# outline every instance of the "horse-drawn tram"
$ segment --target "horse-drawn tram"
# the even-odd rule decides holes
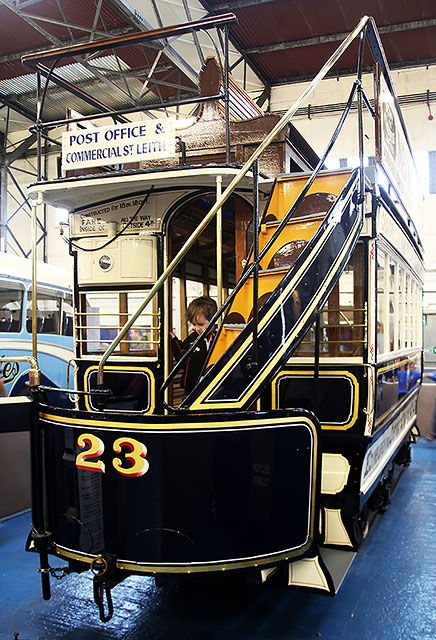
[[[200,574],[235,574],[265,582],[273,573],[287,585],[335,594],[367,530],[369,516],[387,505],[394,476],[408,463],[422,364],[421,308],[422,248],[410,214],[411,151],[374,20],[365,16],[284,116],[263,113],[230,76],[226,41],[232,13],[193,23],[25,56],[24,62],[48,80],[61,83],[88,106],[84,117],[48,123],[40,115],[35,129],[40,139],[55,127],[68,125],[63,137],[62,176],[30,186],[35,210],[41,201],[69,209],[69,246],[74,259],[75,384],[69,408],[48,405],[35,373],[33,388],[33,527],[27,547],[40,553],[44,598],[50,597],[48,555],[67,559],[70,572],[93,571],[94,595],[103,621],[112,615],[110,588],[131,574],[154,575],[159,584]],[[143,106],[115,112],[58,77],[55,66],[62,57],[87,56],[120,46],[121,56],[154,40],[213,27],[222,33],[223,61],[207,59],[199,75],[198,107],[191,122],[145,118]],[[347,104],[323,156],[319,158],[290,121],[300,105],[350,46],[356,50],[358,72]],[[211,296],[219,303],[207,326],[177,363],[173,358],[171,333],[186,337],[185,305],[196,295]],[[357,105],[356,147],[361,161],[357,169],[326,170],[326,162],[352,106]],[[210,338],[202,370],[193,386],[182,391],[182,377],[205,335]],[[362,88],[363,53],[374,61],[375,107]],[[366,120],[375,149],[364,146]],[[372,173],[365,169],[367,155],[375,156]]]

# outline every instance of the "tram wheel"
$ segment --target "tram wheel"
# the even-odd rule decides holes
[[[403,444],[397,453],[394,461],[397,465],[402,466],[409,466],[411,462],[411,451],[410,438],[408,438]]]
[[[352,526],[353,543],[357,548],[362,542],[367,534],[369,529],[368,520],[368,506],[365,504],[361,512],[353,517]]]
[[[368,506],[374,511],[378,511],[384,513],[388,504],[390,504],[393,473],[393,467],[391,467],[388,472],[385,478],[381,480],[371,496],[368,502]]]

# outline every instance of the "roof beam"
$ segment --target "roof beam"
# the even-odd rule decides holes
[[[132,27],[141,31],[146,31],[153,30],[152,25],[147,22],[137,11],[134,11],[126,0],[106,0]],[[164,38],[160,42],[165,51],[165,55],[185,76],[194,86],[197,86],[198,80],[198,75],[195,71],[174,49]],[[161,22],[159,17],[159,22]]]
[[[241,8],[251,7],[254,5],[261,5],[276,1],[274,0],[232,0],[229,2],[227,2],[216,5],[213,6],[212,11],[213,13],[218,12],[225,10],[233,10]]]
[[[33,122],[35,121],[35,113],[29,110],[23,106],[6,96],[0,93],[0,103],[11,108],[12,110]]]
[[[191,87],[173,82],[169,82],[164,79],[158,79],[152,78],[148,85],[157,85],[185,91],[187,95],[193,95],[193,91],[198,96],[198,91]],[[85,91],[89,91],[96,87],[101,86],[100,78],[95,77],[80,81],[75,83],[75,86]],[[12,94],[14,98],[26,100],[32,99],[36,99],[37,95],[37,91],[33,89],[19,94]],[[0,94],[0,102],[4,102],[8,106],[16,111],[16,105],[12,101],[11,96],[7,97]],[[111,71],[107,79],[109,80],[116,79],[125,74],[123,72]],[[57,95],[59,88],[53,83],[47,90],[47,95],[53,94]],[[127,77],[141,79],[141,75],[134,71],[131,73],[126,72]],[[169,74],[173,73],[173,69],[165,69]],[[145,101],[142,106],[147,110],[147,104]],[[35,115],[34,113],[30,119],[34,121]],[[144,69],[144,76],[146,72]],[[149,91],[150,88],[145,93]]]
[[[259,54],[317,45],[334,42],[343,41],[349,34],[349,32],[341,32],[343,33],[328,34],[292,41],[287,41],[256,47],[244,49],[244,53],[248,55]],[[378,27],[378,31],[381,35],[385,34],[412,30],[436,26],[436,18],[428,19]]]
[[[5,163],[9,165],[21,158],[30,147],[36,142],[37,138],[36,134],[34,132],[28,136],[29,137],[25,140],[12,151],[6,154]]]
[[[46,44],[41,47],[39,47],[2,56],[0,56],[0,64],[17,60],[21,60],[23,56],[45,51],[48,49]],[[119,35],[123,35],[132,32],[132,26],[127,26],[122,28],[120,27],[105,32],[105,36],[111,36],[115,37]],[[63,42],[63,46],[70,46],[77,43],[82,43],[89,42],[89,36],[84,36],[83,38],[79,38],[75,40],[67,41]]]
[[[87,36],[86,41],[92,40],[94,39],[93,35],[98,35],[102,37],[107,37],[109,32],[105,32],[98,30],[92,28],[94,27],[88,27],[80,26],[75,24],[41,16],[24,12],[17,12],[18,16],[24,19],[29,19],[36,22],[44,22],[52,24],[79,31],[85,32],[88,34],[92,34]],[[75,39],[72,43],[73,44],[77,42]]]
[[[237,52],[248,66],[262,83],[264,87],[268,87],[269,83],[263,72],[259,69],[254,60],[251,59],[238,43],[235,37],[229,31],[229,40]],[[239,8],[239,2],[247,2],[246,6],[251,6],[255,4],[260,4],[264,2],[269,2],[274,0],[253,0],[253,2],[246,0],[236,0],[238,1],[230,3],[236,7],[234,8]],[[211,6],[208,0],[200,0],[203,7],[212,15],[217,11],[219,14],[218,6]]]
[[[425,59],[417,61],[403,61],[395,63],[390,62],[389,65],[390,70],[409,68],[414,68],[432,65],[435,63],[434,57],[430,59]],[[314,78],[315,73],[311,74],[298,76],[283,77],[275,80],[273,85],[274,87],[285,84],[292,84],[310,81]],[[356,67],[347,69],[329,72],[325,77],[339,77],[353,75],[356,73]],[[373,69],[372,65],[363,68],[363,73],[372,73]]]

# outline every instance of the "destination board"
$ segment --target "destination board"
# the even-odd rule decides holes
[[[62,171],[94,167],[169,158],[175,156],[175,119],[167,119],[130,123],[125,123],[103,127],[79,130],[67,131],[62,134]]]
[[[116,223],[116,233],[125,228],[124,233],[157,232],[161,230],[162,219],[157,216],[155,208],[146,203],[141,206],[147,196],[143,194],[128,198],[122,198],[70,214],[70,223],[71,237],[106,236],[113,231],[113,224]]]
[[[416,220],[417,208],[419,200],[422,196],[419,180],[409,143],[401,120],[398,112],[398,108],[395,96],[391,92],[379,68],[376,72],[376,111],[377,115],[376,138],[376,160],[382,166],[403,206],[412,218]]]

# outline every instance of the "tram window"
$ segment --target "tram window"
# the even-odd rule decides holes
[[[193,281],[188,279],[186,282],[186,296],[187,306],[196,298],[205,295],[204,286],[202,282]]]
[[[13,286],[0,288],[0,332],[19,332],[21,329],[21,315],[23,295],[23,290]]]
[[[62,302],[62,322],[61,331],[62,335],[71,336],[73,335],[73,309],[72,296],[69,294],[65,296]]]
[[[397,309],[397,331],[396,348],[400,349],[404,348],[406,339],[405,337],[406,327],[405,328],[406,320],[406,298],[407,294],[406,289],[406,277],[405,270],[398,266],[398,302],[396,307]]]
[[[59,323],[60,299],[59,294],[52,293],[37,292],[37,333],[54,334],[59,334]],[[27,315],[26,328],[30,333],[32,330],[32,295],[30,291],[28,295]]]
[[[156,355],[159,342],[158,327],[158,316],[151,302],[145,309],[131,328],[129,334],[129,351],[132,353],[144,352],[148,355]],[[127,295],[127,307],[129,319],[137,311],[144,299],[144,292],[129,292]]]
[[[419,346],[422,340],[420,322],[422,291],[421,287],[405,264],[400,263],[397,259],[383,251],[378,247],[377,287],[377,331],[383,329],[387,333],[382,341],[378,332],[377,338],[378,354]]]
[[[108,371],[104,372],[103,380],[105,387],[110,389],[112,393],[107,402],[107,408],[115,411],[132,412],[143,412],[149,409],[150,405],[150,381],[149,377],[145,372],[139,371]],[[89,376],[88,383],[88,389],[95,389],[97,386],[97,371],[92,371]],[[91,408],[95,410],[92,395],[90,401]]]
[[[364,336],[363,279],[363,267],[362,246],[358,245],[349,263],[340,278],[338,284],[331,293],[322,313],[320,323],[321,330],[320,337],[320,356],[341,357],[362,355]],[[313,325],[295,353],[300,356],[314,355],[315,339],[315,328]]]
[[[181,329],[182,325],[181,310],[181,301],[183,293],[181,291],[181,287],[183,281],[178,278],[174,277],[172,280],[172,315],[171,330],[178,336],[182,336],[182,332]]]
[[[395,313],[398,312],[398,308],[396,304],[397,300],[398,284],[398,267],[390,257],[389,262],[389,319],[388,330],[389,339],[388,343],[390,352],[398,349],[398,324],[394,325],[395,319]]]
[[[83,294],[81,300],[81,310],[78,325],[83,353],[100,353],[105,351],[121,329],[137,310],[147,295],[147,291],[120,292],[116,291],[106,291]],[[152,301],[139,316],[128,333],[116,348],[115,353],[131,354],[136,355],[142,353],[148,356],[155,356],[157,352],[157,346],[159,342],[159,333],[158,314]]]
[[[213,285],[210,285],[209,288],[209,296],[217,302],[218,290],[217,286]]]
[[[404,303],[404,347],[410,347],[410,335],[411,329],[409,313],[410,305],[410,276],[406,272],[405,277],[405,294],[403,299]]]
[[[385,294],[386,254],[382,251],[378,249],[377,256],[377,334],[376,338],[377,346],[377,353],[381,354],[386,351],[384,338],[385,334],[384,328],[386,323],[386,305]]]

